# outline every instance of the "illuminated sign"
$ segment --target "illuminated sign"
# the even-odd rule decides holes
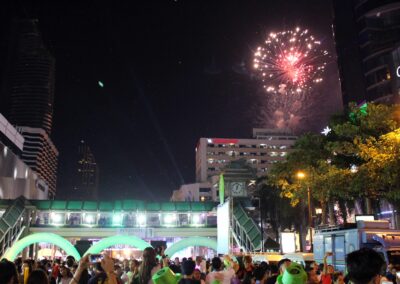
[[[226,139],[220,138],[216,138],[214,139],[208,139],[208,143],[221,144],[236,144],[238,143],[238,139]]]
[[[296,250],[296,236],[295,232],[281,232],[281,249],[283,254],[288,253],[294,253]]]
[[[398,66],[396,70],[396,74],[398,78],[399,77],[400,79],[400,66]]]

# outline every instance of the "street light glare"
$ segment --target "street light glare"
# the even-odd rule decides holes
[[[306,175],[304,172],[300,171],[301,172],[297,172],[296,176],[298,177],[296,178],[303,179],[307,176]]]

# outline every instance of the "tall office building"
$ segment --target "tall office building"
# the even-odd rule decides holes
[[[392,53],[400,42],[400,2],[396,0],[333,0],[334,19],[333,24],[334,35],[336,46],[343,99],[343,103],[346,105],[350,102],[376,101],[387,102],[398,100],[399,96],[398,92],[393,87],[392,81],[396,76],[391,66],[393,65]]]
[[[76,174],[75,185],[74,187],[75,191],[74,193],[80,198],[85,199],[97,199],[98,188],[99,176],[99,169],[94,156],[89,146],[82,140],[78,148],[78,158]]]
[[[196,150],[196,182],[207,182],[211,180],[211,177],[219,175],[222,169],[227,166],[230,162],[243,159],[253,168],[255,169],[258,176],[265,175],[271,165],[276,162],[284,159],[297,139],[290,131],[282,129],[261,129],[255,128],[253,131],[253,138],[200,138]]]
[[[52,124],[55,76],[55,60],[45,46],[38,28],[37,20],[33,19],[14,20],[8,41],[9,47],[7,60],[2,85],[2,90],[4,101],[4,110],[7,118],[23,136],[25,141],[21,156],[24,162],[32,168],[49,186],[49,198],[54,197],[56,189],[56,179],[58,151],[52,142],[50,136]]]
[[[25,140],[23,150],[21,157],[23,161],[43,179],[47,184],[49,188],[48,191],[50,199],[54,198],[56,192],[57,170],[58,155],[59,155],[58,151],[51,140],[47,133],[42,128],[21,127],[17,127],[18,131],[21,133]]]
[[[7,63],[6,79],[4,82],[4,88],[8,98],[8,106],[6,110],[6,116],[11,123],[17,126],[26,126],[44,129],[50,136],[52,124],[54,96],[55,72],[55,60],[43,43],[42,37],[38,30],[37,20],[31,19],[25,20],[14,20],[13,27],[9,42],[9,59]]]

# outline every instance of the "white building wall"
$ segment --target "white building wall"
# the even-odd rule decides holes
[[[257,170],[257,175],[262,176],[268,171],[272,164],[278,161],[283,161],[298,137],[288,134],[288,131],[284,130],[253,129],[253,134],[255,138],[251,139],[223,138],[200,138],[196,151],[196,181],[201,182],[209,181],[210,177],[220,174],[220,170],[232,161],[241,159],[245,159],[251,166]]]
[[[188,202],[211,201],[217,201],[216,194],[216,190],[208,183],[194,183],[192,184],[185,184],[180,187],[179,190],[175,190],[170,200],[176,202],[182,202],[186,201]]]

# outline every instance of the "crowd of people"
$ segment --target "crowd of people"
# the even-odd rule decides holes
[[[140,261],[134,259],[121,261],[113,259],[104,254],[98,261],[92,262],[90,255],[84,256],[78,263],[71,255],[63,261],[56,259],[52,261],[46,259],[39,261],[17,259],[13,262],[4,259],[0,261],[0,284],[277,284],[341,284],[345,283],[364,284],[385,284],[400,283],[394,267],[386,266],[383,257],[373,250],[365,248],[348,254],[346,260],[346,273],[335,271],[333,266],[327,264],[327,258],[333,254],[326,253],[323,264],[311,263],[305,267],[288,259],[282,259],[276,265],[264,262],[254,263],[251,256],[247,255],[215,257],[207,261],[201,257],[177,259],[170,260],[167,256],[158,257],[156,251],[150,247],[144,250]]]

